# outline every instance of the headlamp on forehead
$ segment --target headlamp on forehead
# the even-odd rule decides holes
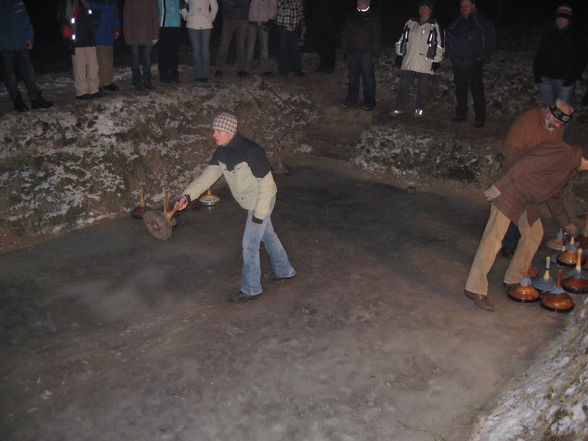
[[[573,116],[573,110],[571,114],[567,114],[557,107],[556,103],[553,103],[549,108],[551,113],[553,116],[555,118],[564,124],[566,124],[570,121],[572,114]]]

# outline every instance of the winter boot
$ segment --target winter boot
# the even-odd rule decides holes
[[[24,112],[29,110],[25,103],[24,102],[21,96],[20,95],[12,99],[14,105],[14,109],[18,112]]]
[[[40,92],[39,92],[37,96],[37,98],[31,100],[31,106],[33,109],[44,108],[49,108],[53,106],[53,102],[48,101],[43,98]]]

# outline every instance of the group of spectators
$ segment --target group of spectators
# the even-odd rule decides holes
[[[113,47],[115,40],[122,36],[131,51],[132,84],[137,90],[153,88],[151,76],[152,47],[159,45],[158,73],[161,82],[179,82],[178,65],[181,30],[184,20],[191,46],[194,81],[208,83],[210,66],[210,37],[219,9],[222,15],[222,31],[213,74],[218,77],[224,75],[230,46],[233,41],[236,51],[236,74],[245,78],[251,71],[256,50],[259,54],[259,68],[262,75],[272,75],[269,53],[270,29],[277,38],[277,63],[279,74],[303,76],[300,48],[305,23],[311,23],[320,59],[317,72],[334,72],[339,33],[342,53],[348,68],[348,91],[342,107],[349,108],[359,103],[360,82],[363,89],[363,110],[371,110],[376,104],[376,84],[374,70],[381,51],[382,21],[368,0],[358,0],[354,9],[347,15],[342,1],[330,0],[173,0],[124,0],[121,20],[119,16],[120,0],[59,0],[58,17],[65,44],[71,54],[76,99],[85,100],[103,96],[105,91],[119,90],[113,81]],[[445,29],[434,16],[436,0],[418,0],[418,15],[406,22],[395,46],[396,64],[400,70],[397,96],[390,117],[397,117],[406,111],[412,85],[416,81],[416,103],[413,116],[420,119],[424,114],[429,92],[429,84],[444,57],[448,57],[453,68],[456,104],[454,122],[466,121],[468,113],[468,94],[472,96],[475,127],[482,128],[486,121],[486,102],[484,88],[484,66],[496,49],[495,26],[479,11],[475,0],[460,0],[460,14]],[[558,98],[570,103],[586,62],[586,43],[579,27],[572,24],[574,11],[568,4],[557,8],[553,25],[544,35],[534,61],[533,78],[538,85],[542,102],[551,105]],[[4,62],[7,87],[16,111],[28,110],[16,85],[16,65],[21,71],[33,108],[50,106],[36,88],[33,71],[28,55],[34,40],[33,30],[22,0],[3,0],[0,4],[0,48]]]

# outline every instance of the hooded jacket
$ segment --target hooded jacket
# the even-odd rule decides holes
[[[23,0],[0,0],[0,51],[14,51],[26,48],[26,42],[33,42],[34,38],[34,31],[32,26],[25,6]]]
[[[433,74],[432,64],[441,62],[445,49],[445,39],[444,34],[436,20],[432,19],[422,25],[418,18],[411,18],[406,23],[402,34],[400,38],[396,43],[396,54],[403,57],[401,69],[428,74]]]

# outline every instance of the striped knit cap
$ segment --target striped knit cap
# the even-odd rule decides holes
[[[558,7],[555,12],[556,17],[562,17],[564,18],[571,19],[573,15],[573,11],[570,5],[565,4]]]
[[[216,116],[212,124],[212,130],[218,130],[223,131],[233,135],[237,132],[237,128],[238,124],[236,117],[232,114],[227,112],[223,112]]]

